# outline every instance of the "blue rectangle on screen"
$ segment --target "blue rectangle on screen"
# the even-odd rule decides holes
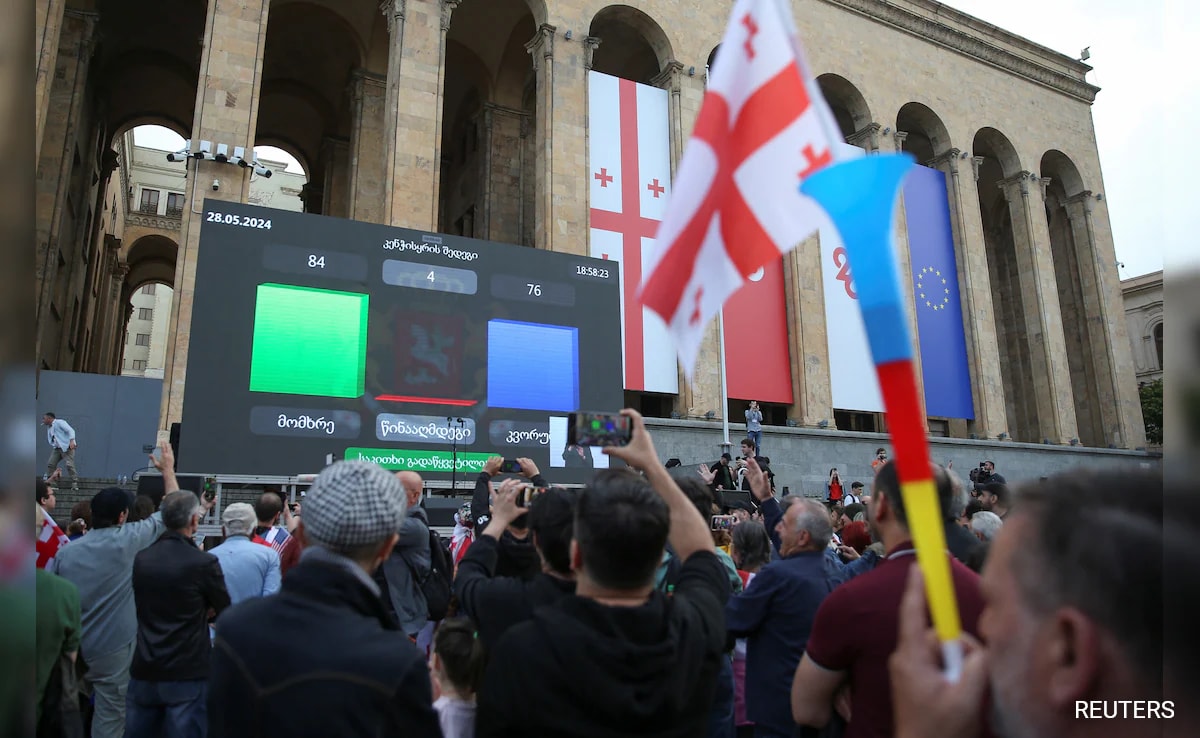
[[[488,407],[565,412],[577,411],[579,404],[579,360],[578,329],[574,327],[540,324],[505,320],[491,320],[488,324]]]
[[[942,172],[917,165],[907,177],[903,189],[910,248],[912,285],[916,304],[919,343],[926,409],[928,416],[970,419],[974,417],[970,376],[945,176]]]

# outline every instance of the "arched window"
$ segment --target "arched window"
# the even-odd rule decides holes
[[[1163,355],[1163,323],[1160,322],[1153,328],[1152,333],[1156,355],[1158,362],[1158,367],[1160,370],[1164,368]]]

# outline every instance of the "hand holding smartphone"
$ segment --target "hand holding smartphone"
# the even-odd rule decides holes
[[[514,459],[504,459],[500,465],[499,469],[500,473],[515,473],[519,474],[521,471],[520,463]]]
[[[516,502],[517,506],[523,508],[528,508],[537,497],[546,492],[547,488],[529,485],[525,485],[517,492]]]
[[[632,424],[629,417],[616,413],[577,412],[568,414],[568,444],[587,447],[627,446],[632,438]]]
[[[737,519],[735,515],[714,515],[711,519],[710,527],[712,531],[730,531],[737,523]]]

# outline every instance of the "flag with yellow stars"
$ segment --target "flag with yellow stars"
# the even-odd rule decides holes
[[[941,171],[918,166],[907,176],[903,189],[905,212],[909,239],[913,294],[915,299],[924,394],[927,415],[936,417],[972,419],[974,415],[956,259],[945,176]]]

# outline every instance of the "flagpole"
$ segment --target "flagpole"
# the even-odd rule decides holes
[[[727,378],[725,355],[725,332],[722,307],[718,313],[720,341],[720,353],[719,351],[722,408],[721,413],[723,421],[723,450],[727,453],[731,445],[730,438],[728,411],[728,401]]]

